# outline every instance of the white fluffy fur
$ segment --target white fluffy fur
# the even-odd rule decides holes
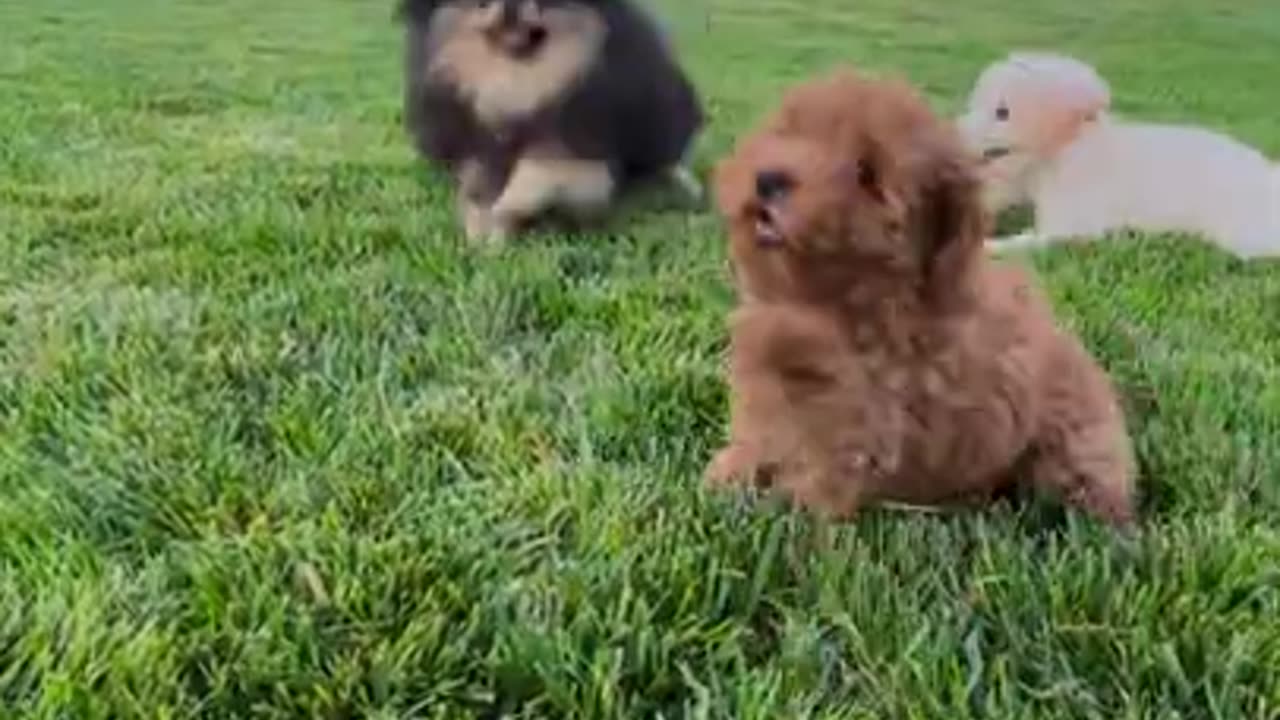
[[[1001,248],[1043,245],[1070,238],[1090,238],[1123,228],[1154,232],[1195,232],[1240,257],[1280,256],[1280,169],[1259,152],[1221,134],[1194,127],[1127,123],[1109,116],[1109,91],[1091,67],[1063,56],[1021,54],[988,68],[979,79],[960,127],[979,153],[1007,152],[987,162],[985,175],[993,211],[1026,199],[1035,204],[1036,222],[1034,232],[994,243]],[[1002,105],[1009,111],[1007,120],[997,120],[996,109]]]
[[[1270,198],[1271,216],[1271,223],[1273,228],[1280,229],[1280,167],[1275,167],[1272,172],[1272,177]],[[1275,241],[1280,243],[1280,240]]]

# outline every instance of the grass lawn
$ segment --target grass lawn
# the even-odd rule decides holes
[[[577,237],[540,235],[496,253],[475,252],[459,237],[446,185],[414,160],[400,127],[400,35],[383,0],[12,0],[0,6],[0,718],[440,716],[975,718],[1280,718],[1280,264],[1243,264],[1182,237],[1057,249],[1031,258],[1061,309],[1123,387],[1143,471],[1143,529],[1126,542],[1076,516],[1033,504],[938,516],[875,511],[839,528],[704,492],[699,473],[726,430],[726,393],[718,366],[731,294],[716,218],[641,204],[608,230]],[[1094,61],[1111,81],[1122,113],[1219,127],[1280,157],[1280,4],[1272,0],[705,0],[662,5],[712,114],[697,153],[702,172],[793,82],[843,60],[909,75],[946,113],[956,110],[980,68],[1012,46],[1056,47]]]

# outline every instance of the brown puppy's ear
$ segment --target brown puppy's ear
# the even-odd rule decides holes
[[[974,164],[958,145],[943,141],[935,150],[930,176],[923,182],[924,192],[921,201],[922,222],[918,225],[923,247],[925,294],[928,301],[942,307],[963,302],[970,285],[971,272],[975,262],[981,257],[988,218],[981,202],[980,185]]]
[[[878,165],[878,160],[873,157],[867,157],[858,161],[854,167],[853,172],[856,176],[856,180],[860,188],[879,202],[885,202],[885,189],[883,183],[882,170]]]
[[[863,142],[866,148],[859,159],[842,167],[842,178],[855,183],[859,189],[885,210],[891,232],[897,234],[905,220],[906,208],[902,195],[895,191],[891,175],[894,171],[884,150],[872,139],[868,139]]]

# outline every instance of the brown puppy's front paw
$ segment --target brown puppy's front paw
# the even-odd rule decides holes
[[[809,467],[803,472],[796,473],[783,478],[778,491],[788,499],[793,507],[826,519],[838,522],[850,520],[856,515],[864,499],[863,482],[860,476],[845,476],[833,473],[829,467]]]
[[[720,488],[731,487],[757,487],[769,485],[772,471],[770,466],[760,460],[758,454],[740,445],[729,445],[719,451],[706,468],[704,476],[708,486]]]
[[[1134,502],[1127,478],[1122,481],[1110,478],[1088,480],[1082,486],[1067,494],[1066,501],[1070,504],[1080,508],[1095,518],[1104,522],[1118,530],[1125,531],[1132,530],[1136,522],[1135,517]]]
[[[860,507],[859,497],[856,493],[844,492],[834,492],[829,489],[822,489],[812,486],[802,486],[789,489],[786,494],[793,506],[800,510],[834,522],[844,522],[852,520],[857,514]]]

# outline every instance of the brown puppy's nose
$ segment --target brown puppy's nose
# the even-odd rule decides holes
[[[793,188],[794,181],[785,171],[770,169],[761,171],[756,175],[756,193],[761,200],[768,201],[775,200]]]

